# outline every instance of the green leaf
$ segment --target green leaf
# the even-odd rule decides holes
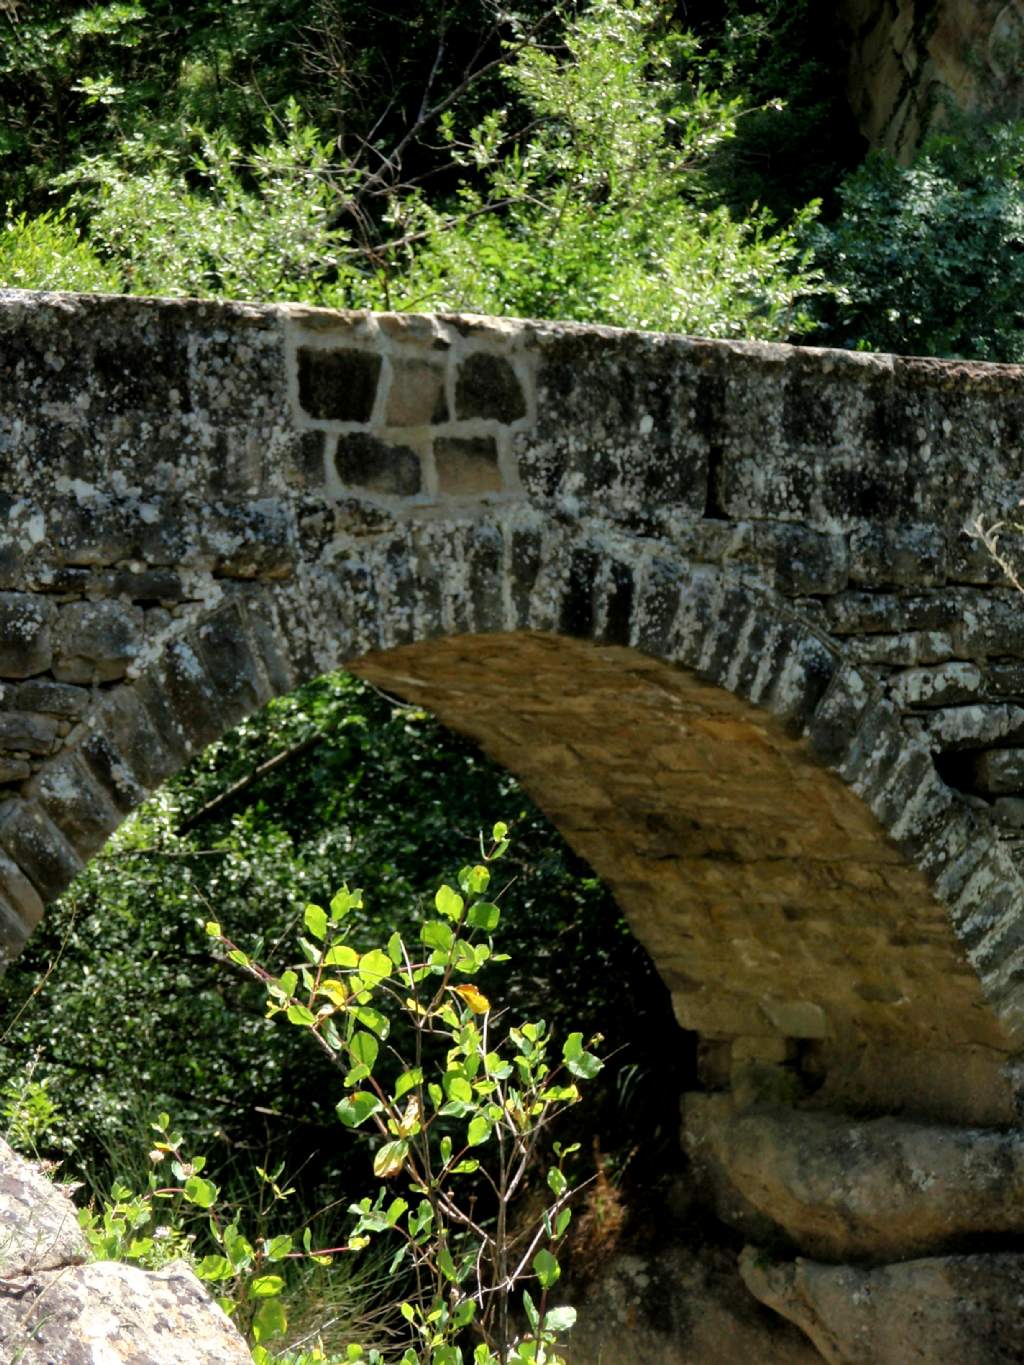
[[[338,923],[356,908],[362,908],[363,903],[361,890],[350,891],[346,885],[335,894],[330,903],[331,923]]]
[[[497,822],[493,825],[492,834],[492,838],[494,842],[500,842],[505,839],[508,833],[508,827],[506,823],[502,822]]]
[[[558,1167],[553,1167],[548,1171],[547,1180],[549,1187],[557,1197],[561,1197],[566,1191],[568,1187],[568,1182],[563,1172]]]
[[[446,1072],[442,1079],[445,1092],[451,1099],[464,1103],[471,1103],[473,1099],[473,1092],[472,1085],[462,1072]]]
[[[374,949],[359,958],[358,967],[359,973],[368,986],[374,986],[391,975],[395,965],[386,953],[378,949]]]
[[[404,962],[403,942],[400,934],[396,931],[390,936],[387,946],[387,950],[390,957],[395,966],[402,966]]]
[[[444,921],[434,920],[423,923],[420,933],[421,940],[425,946],[445,952],[450,951],[454,938],[453,929]]]
[[[196,1273],[198,1278],[206,1282],[214,1282],[232,1278],[235,1272],[233,1265],[228,1258],[220,1255],[205,1255],[196,1266]]]
[[[284,1286],[284,1281],[282,1277],[277,1275],[263,1275],[253,1279],[249,1286],[249,1291],[254,1297],[261,1298],[271,1297],[281,1293]]]
[[[594,1055],[585,1051],[582,1045],[582,1033],[574,1032],[567,1038],[563,1048],[563,1060],[571,1073],[585,1079],[591,1079],[599,1073],[603,1066],[603,1062]]]
[[[346,1127],[358,1127],[367,1119],[382,1108],[381,1103],[376,1096],[369,1092],[363,1091],[358,1091],[340,1101],[336,1107],[337,1116]]]
[[[373,1164],[374,1174],[380,1178],[388,1178],[399,1174],[404,1166],[409,1148],[409,1143],[407,1139],[398,1139],[386,1143],[375,1153]]]
[[[290,1235],[282,1234],[275,1237],[265,1244],[264,1254],[267,1260],[273,1262],[284,1258],[292,1253],[293,1245],[293,1239]]]
[[[532,1267],[542,1288],[546,1290],[555,1284],[560,1277],[560,1267],[556,1257],[548,1250],[543,1248],[537,1252],[532,1261]]]
[[[575,1308],[567,1306],[561,1306],[549,1309],[545,1316],[545,1328],[556,1333],[569,1331],[575,1325],[577,1313]]]
[[[440,914],[457,923],[461,918],[464,906],[463,898],[447,884],[443,884],[435,894],[435,906]]]
[[[340,966],[344,968],[355,968],[359,961],[359,956],[355,949],[345,944],[334,944],[327,951],[323,958],[323,966]]]
[[[356,1012],[356,1019],[383,1041],[389,1036],[390,1022],[386,1016],[369,1006],[360,1006]]]
[[[416,1067],[402,1073],[398,1078],[395,1087],[393,1099],[397,1101],[410,1090],[423,1083],[423,1073],[422,1068]]]
[[[349,1045],[352,1055],[357,1063],[367,1068],[367,1075],[371,1072],[377,1058],[379,1050],[378,1039],[368,1032],[356,1032]]]
[[[500,910],[497,905],[486,902],[479,902],[471,906],[468,915],[468,921],[471,926],[490,932],[497,928],[500,918]]]
[[[191,1203],[201,1208],[208,1209],[215,1203],[218,1196],[218,1189],[215,1184],[198,1176],[193,1175],[187,1179],[183,1187],[184,1197]]]
[[[270,1297],[262,1301],[252,1323],[252,1332],[257,1344],[283,1334],[287,1328],[287,1317],[280,1297]]]
[[[289,1006],[286,1012],[286,1016],[289,1021],[295,1025],[308,1027],[315,1024],[315,1017],[311,1011],[305,1006],[300,1004],[294,1004]]]
[[[479,1145],[487,1141],[491,1134],[492,1126],[486,1118],[481,1115],[477,1115],[470,1121],[467,1131],[467,1145],[472,1146]]]
[[[304,922],[307,929],[317,940],[321,941],[325,938],[328,924],[328,918],[326,913],[320,906],[311,903],[306,905],[304,913]]]
[[[539,1315],[536,1307],[529,1293],[525,1290],[523,1293],[523,1304],[527,1319],[532,1330],[536,1333],[539,1323]]]

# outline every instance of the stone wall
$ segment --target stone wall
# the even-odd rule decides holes
[[[698,1032],[704,1099],[728,1096],[715,1138],[690,1104],[685,1140],[726,1220],[745,1186],[740,1121],[750,1106],[770,1100],[856,1124],[858,1115],[908,1114],[942,1134],[1017,1123],[1024,1005],[1024,898],[1020,869],[1024,776],[1024,609],[964,527],[977,511],[1015,508],[1024,471],[1024,396],[1019,369],[469,318],[342,315],[312,309],[9,293],[0,295],[0,819],[0,940],[15,954],[44,909],[136,803],[197,751],[274,695],[342,664],[433,710],[511,769],[609,885],[670,986],[681,1026]],[[997,1218],[983,1180],[940,1251],[1013,1244],[1020,1222]],[[743,1234],[820,1252],[779,1197]],[[833,1254],[908,1264],[920,1245],[878,1238]],[[940,1169],[943,1144],[914,1148]]]

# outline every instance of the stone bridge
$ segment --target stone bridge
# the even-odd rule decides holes
[[[430,709],[505,765],[609,886],[670,988],[680,1026],[698,1033],[702,1089],[684,1098],[684,1140],[724,1220],[790,1256],[744,1259],[744,1278],[757,1296],[800,1324],[827,1360],[1016,1360],[1023,1255],[1024,957],[1024,605],[964,526],[977,511],[1015,506],[1024,474],[1024,390],[1019,369],[651,335],[566,325],[0,291],[0,936],[13,957],[43,912],[134,806],[195,753],[270,698],[342,665]],[[945,1337],[919,1356],[920,1332],[893,1338],[900,1297],[931,1305]]]

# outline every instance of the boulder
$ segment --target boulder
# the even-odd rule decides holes
[[[251,1365],[251,1354],[234,1325],[211,1299],[189,1267],[177,1261],[154,1273],[118,1262],[97,1262],[0,1280],[0,1365],[139,1365]]]
[[[891,1117],[860,1120],[829,1112],[767,1105],[736,1113],[728,1095],[690,1095],[684,1098],[684,1145],[700,1176],[711,1189],[719,1217],[759,1241],[782,1231],[795,1246],[810,1255],[836,1261],[863,1259],[884,1262],[948,1250],[973,1250],[993,1236],[1024,1232],[1024,1132],[924,1124]]]
[[[875,1268],[829,1265],[802,1259],[787,1263],[772,1261],[753,1248],[745,1249],[739,1267],[749,1289],[761,1301],[803,1329],[826,1361],[839,1365],[935,1365],[939,1362],[961,1365],[1018,1365],[1024,1354],[1022,1343],[1021,1304],[1024,1300],[1024,1255],[1002,1254],[928,1258]]]
[[[0,1365],[125,1365],[251,1365],[251,1355],[237,1329],[213,1301],[188,1266],[178,1261],[154,1273],[116,1262],[86,1262],[87,1246],[69,1195],[0,1139]]]

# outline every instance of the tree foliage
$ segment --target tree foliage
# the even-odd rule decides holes
[[[914,164],[905,169],[883,155],[874,155],[841,186],[842,212],[834,226],[822,234],[821,253],[824,266],[839,286],[838,303],[826,335],[834,343],[865,349],[1010,362],[1024,361],[1024,124],[973,127],[962,120],[928,142]]]

